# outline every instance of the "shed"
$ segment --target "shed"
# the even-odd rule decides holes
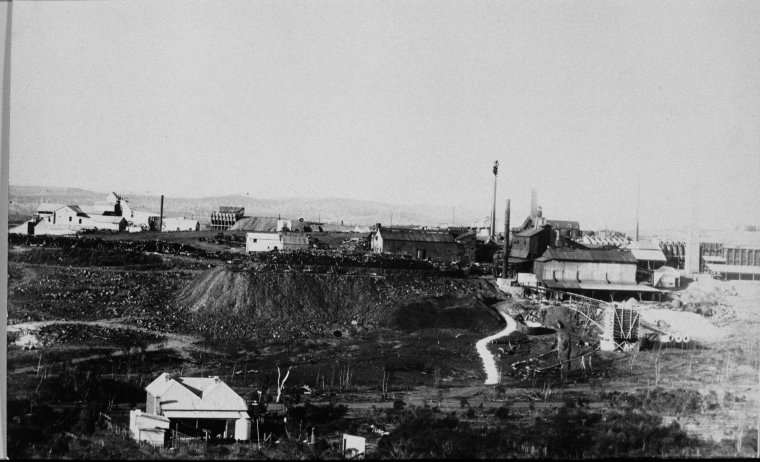
[[[458,244],[448,231],[379,228],[371,235],[371,243],[372,251],[376,253],[386,252],[401,255],[406,255],[420,259],[428,259],[436,261],[456,261],[458,257]]]
[[[593,298],[597,292],[607,294],[613,299],[616,293],[647,293],[658,294],[659,290],[643,285],[637,284],[636,279],[637,261],[630,252],[625,252],[617,250],[602,250],[554,249],[550,248],[540,257],[534,261],[534,272],[543,285],[550,288],[565,291],[584,293],[590,293]]]
[[[667,261],[667,260],[662,250],[658,244],[650,241],[634,241],[627,245],[627,248],[636,259],[638,263],[639,268],[649,270],[654,270],[664,265]]]
[[[246,252],[252,252],[278,250],[303,250],[308,249],[309,245],[308,236],[299,233],[271,232],[250,232],[246,234]]]

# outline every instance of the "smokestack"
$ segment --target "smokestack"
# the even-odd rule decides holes
[[[536,216],[538,212],[538,208],[537,191],[536,189],[531,189],[531,205],[530,212],[531,216]]]
[[[162,232],[163,227],[162,225],[163,219],[164,199],[164,195],[161,195],[160,202],[160,213],[159,228],[159,232]]]
[[[639,239],[639,228],[640,206],[640,200],[641,186],[640,177],[639,175],[638,188],[637,202],[636,215],[636,226],[635,239],[638,243]]]
[[[504,249],[504,253],[502,275],[503,279],[507,277],[508,260],[509,252],[510,230],[510,199],[507,199],[506,209],[505,214],[505,230]]]
[[[496,196],[497,186],[498,164],[498,160],[496,160],[493,167],[494,181],[494,190],[493,203],[491,217],[491,225],[490,230],[491,240],[495,240],[496,230],[495,232],[496,214]]]

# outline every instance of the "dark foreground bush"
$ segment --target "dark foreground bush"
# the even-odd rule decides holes
[[[379,441],[377,456],[383,458],[565,458],[686,457],[709,453],[710,448],[707,444],[689,436],[675,423],[663,427],[660,416],[629,412],[593,413],[576,409],[569,410],[562,408],[554,415],[548,418],[538,418],[530,425],[507,422],[501,423],[497,427],[484,430],[460,421],[453,415],[440,415],[427,408],[418,408],[405,412],[397,428],[388,436]]]

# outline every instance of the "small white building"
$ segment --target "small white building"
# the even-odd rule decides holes
[[[661,288],[671,289],[680,287],[680,272],[672,267],[662,266],[654,271],[653,284],[654,287]]]
[[[366,439],[363,437],[343,433],[342,436],[342,451],[345,457],[350,458],[363,458],[366,450]]]
[[[200,231],[200,224],[198,220],[189,219],[181,218],[164,218],[162,225],[162,231],[168,232],[177,231]]]
[[[192,438],[204,438],[246,441],[250,439],[251,431],[251,423],[245,400],[217,377],[173,377],[167,373],[163,373],[146,387],[146,411],[134,410],[130,412],[130,429],[134,438],[139,441],[148,441],[154,444],[167,444],[170,432],[174,431]]]
[[[143,441],[155,446],[163,446],[167,443],[170,427],[170,419],[161,415],[149,414],[144,413],[138,409],[130,411],[130,418],[129,429],[134,439],[139,442]]]
[[[276,250],[290,250],[309,249],[309,243],[307,235],[294,233],[274,232],[250,232],[246,234],[246,252],[252,252]]]
[[[125,231],[127,227],[127,221],[123,216],[119,216],[91,215],[83,223],[84,226],[91,229],[115,231]]]

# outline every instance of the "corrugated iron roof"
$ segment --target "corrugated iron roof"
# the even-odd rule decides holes
[[[551,248],[546,250],[544,254],[535,261],[559,260],[564,261],[598,262],[609,263],[631,263],[635,264],[638,260],[629,252],[624,252],[617,250],[600,250],[590,249],[586,250],[576,249],[561,249]]]
[[[277,225],[278,217],[247,217],[238,221],[228,229],[233,230],[248,231],[271,232],[277,232]]]
[[[552,226],[552,228],[561,229],[580,229],[579,222],[577,221],[563,220],[559,220],[545,219],[546,223]]]
[[[234,206],[220,206],[219,209],[219,213],[224,213],[243,214],[244,212],[244,207]]]
[[[160,397],[162,410],[167,411],[204,411],[208,412],[229,411],[245,411],[247,406],[244,400],[227,385],[217,378],[185,377],[171,378],[168,374],[163,373],[146,387],[146,391],[155,396]],[[163,413],[168,416],[167,412]]]
[[[752,274],[756,274],[760,275],[760,266],[735,265],[731,265],[710,263],[706,263],[706,265],[710,271],[721,273],[729,273]]]
[[[659,248],[655,249],[633,249],[633,248],[629,250],[635,258],[640,261],[653,261],[666,262],[667,260],[663,253]]]
[[[581,283],[569,281],[558,282],[547,280],[540,281],[549,288],[562,290],[564,289],[610,291],[625,291],[648,292],[660,292],[659,290],[645,285],[633,284],[624,284],[588,283]]]
[[[383,240],[396,241],[425,242],[448,243],[455,243],[455,241],[449,232],[417,230],[391,230],[381,229],[379,232]]]
[[[530,237],[540,233],[544,231],[544,229],[542,228],[539,228],[535,229],[528,229],[515,234],[515,236],[520,237]]]

